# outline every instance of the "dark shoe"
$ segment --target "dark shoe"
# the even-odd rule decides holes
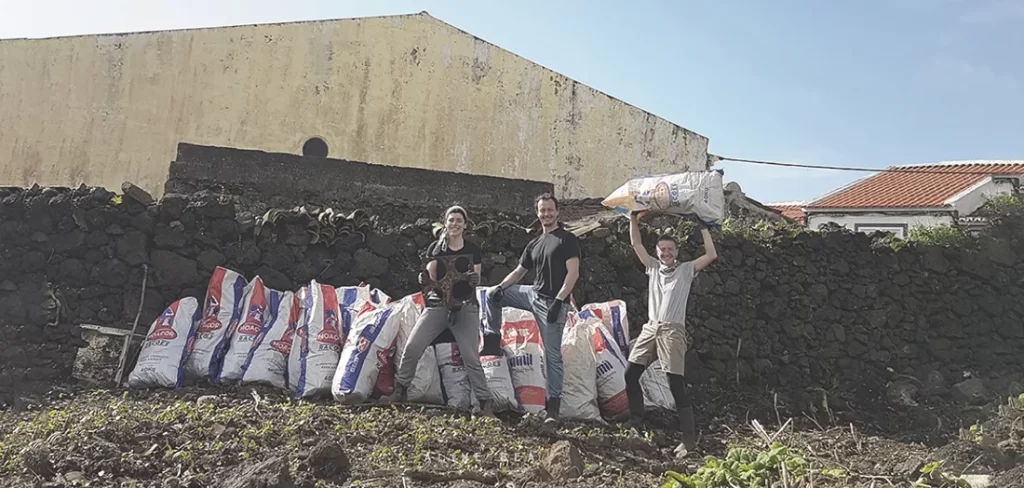
[[[560,408],[560,398],[548,398],[546,404],[546,414],[545,418],[544,423],[555,423],[559,421],[560,415],[559,416]]]
[[[406,388],[400,386],[400,385],[395,384],[394,392],[390,395],[381,397],[379,401],[380,404],[391,404],[404,403],[406,400],[407,394]]]
[[[632,428],[639,431],[644,429],[644,419],[642,415],[640,416],[631,416],[622,424],[623,428],[628,429]]]
[[[495,417],[494,411],[493,400],[487,400],[480,402],[479,409],[475,416],[480,417]]]
[[[681,446],[689,451],[693,451],[696,447],[696,431],[692,406],[678,409],[678,414],[679,428],[681,432],[682,442]]]

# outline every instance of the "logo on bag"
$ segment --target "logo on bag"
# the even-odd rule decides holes
[[[336,312],[332,310],[325,310],[325,315],[323,324],[324,328],[317,335],[317,340],[322,343],[337,344],[340,342],[340,335],[338,329],[338,318]]]
[[[247,314],[245,322],[238,328],[238,332],[247,335],[256,335],[262,327],[265,310],[264,306],[259,304],[251,305]]]
[[[204,310],[203,318],[198,327],[198,332],[202,333],[215,331],[221,328],[222,326],[218,319],[220,308],[218,299],[212,296],[207,298]]]
[[[357,349],[359,353],[362,353],[366,351],[369,347],[369,341],[364,337],[360,337],[360,338],[357,344]]]
[[[657,184],[653,190],[652,201],[658,209],[664,210],[668,208],[672,202],[670,188],[666,182],[662,181]]]
[[[176,338],[177,334],[173,327],[173,323],[176,311],[172,308],[168,308],[158,318],[155,324],[154,329],[147,338],[149,340],[171,340]]]

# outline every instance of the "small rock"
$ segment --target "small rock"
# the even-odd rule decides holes
[[[899,464],[894,469],[894,474],[901,476],[916,478],[920,473],[920,469],[926,465],[926,461],[916,456],[912,456]]]
[[[329,479],[342,484],[347,478],[350,468],[350,463],[346,453],[338,443],[330,441],[324,441],[311,449],[308,458],[308,462],[312,474],[316,477],[322,479]]]
[[[117,236],[123,235],[125,232],[121,226],[117,224],[110,224],[105,230],[106,234]]]
[[[181,218],[189,202],[187,195],[177,194],[166,194],[161,200],[159,206],[159,211],[161,215],[170,220],[177,220]]]
[[[551,447],[541,464],[544,471],[554,480],[566,480],[578,478],[583,474],[585,467],[582,457],[578,449],[569,442],[564,440],[556,443]]]
[[[218,399],[217,395],[206,395],[199,397],[196,401],[197,405],[216,404]]]
[[[44,477],[48,477],[54,474],[49,450],[44,441],[37,440],[30,443],[21,453],[25,468],[39,476]]]
[[[287,456],[268,460],[261,463],[241,466],[235,475],[228,477],[223,485],[227,488],[291,488],[295,486],[289,468]]]
[[[992,479],[991,475],[964,475],[960,477],[969,484],[971,488],[986,488],[992,486]]]
[[[181,482],[177,477],[171,477],[164,480],[163,485],[162,483],[163,488],[178,488],[182,487]]]
[[[909,406],[917,406],[917,402],[913,399],[918,393],[918,388],[913,382],[907,381],[897,381],[888,384],[886,390],[888,400],[895,404]]]
[[[132,183],[127,181],[122,183],[121,190],[124,195],[140,203],[145,206],[148,206],[154,203],[154,198],[149,193]]]
[[[63,475],[64,480],[69,483],[83,483],[86,481],[86,477],[84,473],[79,471],[72,471]]]
[[[987,402],[987,392],[982,380],[977,378],[971,378],[953,386],[952,394],[956,401],[972,405],[981,405]]]

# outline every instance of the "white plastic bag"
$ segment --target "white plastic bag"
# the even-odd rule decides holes
[[[357,312],[361,311],[365,304],[371,301],[371,289],[367,284],[360,286],[337,287],[336,291],[339,307],[349,309]]]
[[[380,359],[381,363],[371,398],[378,398],[390,395],[394,393],[395,378],[398,360],[396,354],[403,349],[409,335],[425,305],[422,292],[405,297],[397,303],[403,306],[395,307],[390,318],[394,322],[397,332],[391,345]]]
[[[234,329],[241,315],[241,307],[244,300],[247,283],[242,274],[217,266],[209,282],[202,317],[197,326],[194,346],[186,362],[186,377],[190,379],[214,379],[218,377],[224,354],[229,344],[228,331]]]
[[[434,347],[440,372],[442,387],[446,402],[449,407],[465,410],[475,409],[478,405],[478,401],[473,394],[468,373],[465,367],[457,343],[440,343]]]
[[[302,307],[302,319],[299,324],[288,363],[289,385],[298,398],[310,397],[330,393],[332,380],[339,360],[343,336],[341,328],[345,326],[335,289],[329,285],[323,285],[314,281],[307,287],[302,288],[299,299]]]
[[[482,366],[488,384],[488,388],[492,398],[495,412],[510,411],[520,411],[521,408],[516,397],[516,393],[512,381],[511,371],[505,358],[498,356],[484,356],[480,358]]]
[[[537,414],[543,412],[546,406],[546,376],[543,344],[539,328],[532,314],[524,311],[507,308],[503,310],[502,337],[502,348],[510,369],[518,402],[527,413]]]
[[[132,388],[144,388],[155,387],[176,388],[182,386],[184,375],[184,364],[193,344],[195,325],[201,314],[198,302],[195,298],[187,297],[172,303],[151,325],[135,366],[128,378],[128,386]]]
[[[407,390],[406,394],[408,402],[441,405],[445,404],[443,394],[441,382],[441,374],[433,346],[428,346],[419,360],[414,377]]]
[[[293,338],[298,322],[300,309],[298,298],[294,293],[271,290],[269,294],[269,315],[264,326],[252,343],[245,363],[242,368],[241,382],[246,383],[254,383],[265,384],[287,390],[287,373],[288,357],[292,348]]]
[[[674,411],[675,407],[674,399],[672,395],[667,376],[661,367],[659,361],[653,361],[646,369],[640,378],[640,382],[644,397],[645,406],[652,406],[667,410]]]
[[[245,362],[248,357],[250,349],[256,337],[263,328],[267,315],[269,291],[264,285],[261,278],[257,275],[247,287],[242,309],[243,313],[237,327],[228,333],[228,348],[223,360],[222,366],[217,377],[217,383],[224,384],[231,384],[241,379]]]
[[[725,217],[725,200],[721,172],[714,170],[708,170],[666,175],[662,175],[633,179],[612,192],[601,204],[625,215],[635,211],[647,211],[677,215],[695,215],[706,223],[720,223]]]
[[[594,353],[591,343],[590,326],[587,321],[574,319],[567,322],[561,345],[564,371],[563,393],[561,398],[560,415],[565,418],[581,420],[600,420],[601,416],[597,399],[597,367]],[[592,317],[591,322],[596,326],[598,319]]]
[[[361,404],[370,398],[381,371],[389,362],[388,357],[398,331],[398,322],[416,308],[411,300],[403,300],[388,306],[364,312],[356,316],[350,333],[344,345],[332,382],[331,392],[335,400],[347,404]]]
[[[618,351],[618,347],[609,339],[604,327],[598,323],[590,322],[591,343],[594,351],[597,363],[597,382],[599,407],[603,416],[607,418],[613,418],[628,411],[628,400],[625,377],[625,372],[627,367],[626,360]]]
[[[622,355],[628,357],[629,351],[629,342],[630,334],[628,316],[625,302],[621,300],[613,300],[608,302],[587,304],[583,306],[578,315],[582,320],[587,318],[587,312],[591,313],[600,319],[606,330],[618,346]]]

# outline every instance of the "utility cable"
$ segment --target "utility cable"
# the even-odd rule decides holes
[[[936,174],[953,174],[976,175],[999,174],[981,167],[974,170],[955,170],[956,165],[940,166],[932,166],[927,169],[919,167],[893,167],[881,169],[877,168],[865,168],[834,166],[817,165],[757,160],[725,157],[708,154],[708,161],[709,167],[719,161],[726,161],[762,165],[814,169],[883,173],[913,173]],[[951,168],[949,170],[939,168]],[[1023,161],[1020,166],[1024,166]]]

